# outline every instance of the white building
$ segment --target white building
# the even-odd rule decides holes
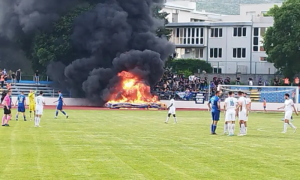
[[[277,71],[273,64],[265,61],[267,56],[263,48],[263,37],[268,27],[273,26],[273,18],[262,16],[275,4],[262,4],[240,5],[240,15],[222,15],[204,12],[196,12],[196,2],[181,1],[167,2],[163,11],[170,13],[168,17],[170,23],[166,26],[173,30],[171,40],[176,46],[177,58],[189,58],[202,59],[212,64],[216,73],[225,73],[230,74],[234,73],[255,74],[273,74]]]

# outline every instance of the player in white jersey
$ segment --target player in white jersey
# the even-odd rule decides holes
[[[45,101],[43,95],[43,91],[40,91],[39,96],[36,97],[35,102],[36,106],[35,107],[35,127],[41,127],[39,126],[40,122],[40,119],[43,114],[43,110],[45,103]]]
[[[234,98],[234,93],[230,91],[228,94],[228,98],[225,99],[224,110],[225,108],[225,122],[224,131],[225,135],[228,127],[228,132],[229,136],[233,136],[234,134],[235,122],[236,116],[237,100],[238,99]]]
[[[285,99],[284,106],[283,106],[277,109],[280,110],[278,109],[283,109],[284,107],[285,111],[284,124],[284,129],[282,133],[286,133],[287,129],[287,125],[288,125],[294,129],[294,131],[295,133],[297,128],[290,122],[290,121],[292,117],[293,109],[295,113],[298,117],[298,112],[297,112],[295,107],[294,104],[293,100],[289,98],[289,94],[285,94],[284,97]]]
[[[175,102],[173,98],[170,100],[170,102],[168,108],[168,115],[166,120],[165,123],[168,123],[168,121],[171,115],[172,114],[174,118],[175,122],[176,123],[177,123],[176,114],[175,110],[176,112]]]
[[[238,102],[238,115],[240,127],[240,132],[239,136],[247,135],[246,134],[246,130],[245,123],[246,119],[247,121],[248,111],[246,103],[246,99],[243,95],[243,92],[239,91],[238,94],[239,97]]]
[[[247,98],[247,94],[245,93],[244,92],[244,96],[246,100],[246,107],[248,111],[248,113],[250,112],[251,108],[251,100],[248,96]],[[244,120],[245,128],[245,134],[247,134],[247,123],[249,115],[249,113],[247,116],[245,122]]]

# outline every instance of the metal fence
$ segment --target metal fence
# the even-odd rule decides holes
[[[266,74],[274,74],[278,71],[277,70],[273,65],[272,63],[266,62],[246,62],[246,60],[241,60],[240,62],[234,61],[221,61],[213,62],[211,61],[209,62],[213,68],[213,73],[220,74]]]

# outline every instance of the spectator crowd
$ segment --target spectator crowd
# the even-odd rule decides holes
[[[272,82],[268,82],[261,77],[255,80],[251,77],[248,78],[248,82],[243,84],[241,81],[241,77],[237,75],[236,79],[232,80],[228,76],[223,79],[222,77],[213,77],[212,79],[208,79],[205,72],[199,76],[194,75],[186,76],[183,74],[178,74],[174,73],[169,70],[166,70],[159,82],[155,85],[153,91],[162,99],[169,99],[172,97],[176,99],[187,100],[194,100],[197,93],[204,93],[204,95],[208,95],[209,90],[212,95],[216,92],[218,85],[242,85],[255,86],[253,85],[262,86],[266,86],[270,85],[277,86],[290,84],[287,78],[282,79],[275,77]],[[299,85],[299,79],[297,76],[294,81],[293,85]]]

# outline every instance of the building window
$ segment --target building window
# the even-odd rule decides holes
[[[235,27],[233,30],[233,36],[236,37],[243,37],[247,36],[247,28],[245,27]]]
[[[253,45],[253,50],[254,52],[258,52],[259,50],[259,28],[254,28],[253,33],[253,43],[252,47]]]
[[[222,58],[222,48],[210,48],[210,58]]]
[[[266,62],[267,61],[267,57],[260,57],[260,61]]]
[[[246,58],[246,48],[233,48],[233,58]]]
[[[171,41],[175,44],[195,45],[204,44],[204,35],[203,28],[174,28],[172,33],[172,37]]]
[[[223,31],[222,33],[222,28],[212,28],[211,27],[210,32],[211,30],[210,37],[222,37]]]

